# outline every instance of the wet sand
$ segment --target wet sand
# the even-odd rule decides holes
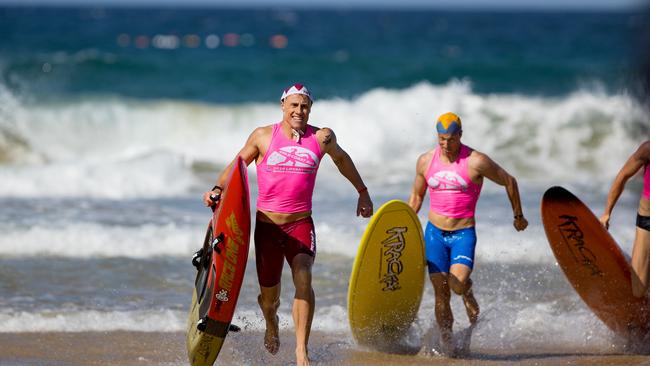
[[[187,365],[184,333],[134,332],[91,332],[69,333],[54,332],[32,333],[0,333],[0,366],[37,365],[77,366],[89,365]],[[513,351],[474,349],[463,359],[452,359],[436,356],[383,353],[356,347],[347,336],[313,331],[310,343],[310,356],[314,365],[358,365],[362,366],[399,365],[537,365],[650,365],[650,356],[609,353],[592,350],[552,350],[537,346]],[[265,352],[262,345],[262,333],[258,331],[243,331],[228,335],[216,365],[295,365],[293,354],[294,342],[292,333],[285,331],[281,332],[281,350],[275,357]]]

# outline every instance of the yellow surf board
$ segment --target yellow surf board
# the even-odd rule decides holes
[[[422,297],[425,278],[425,259],[423,233],[419,219],[413,210],[404,201],[392,200],[383,205],[373,216],[366,229],[361,241],[351,274],[348,292],[348,314],[350,327],[357,344],[378,348],[385,348],[400,340],[416,317]]]

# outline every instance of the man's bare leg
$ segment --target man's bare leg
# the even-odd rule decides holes
[[[471,286],[465,293],[462,297],[470,323],[473,327],[477,323],[480,310],[478,303],[474,296]]]
[[[435,314],[440,332],[442,351],[449,351],[453,353],[453,332],[452,328],[453,324],[453,314],[451,310],[450,301],[451,296],[448,281],[448,273],[434,273],[429,276],[434,289],[435,297]]]
[[[456,294],[461,295],[466,309],[470,324],[475,325],[478,319],[480,311],[478,303],[474,297],[472,287],[473,283],[470,277],[472,270],[467,266],[463,264],[453,264],[450,269],[450,287]]]
[[[271,287],[264,287],[260,286],[261,293],[258,297],[258,302],[266,322],[266,329],[264,339],[264,345],[268,352],[274,355],[278,352],[280,346],[279,333],[279,328],[277,312],[280,302],[279,298],[281,289],[281,284]]]
[[[450,287],[456,294],[461,295],[466,311],[470,323],[469,327],[461,332],[457,341],[457,356],[461,357],[469,353],[471,344],[471,339],[474,328],[477,322],[480,310],[477,302],[473,294],[472,285],[472,281],[470,277],[472,271],[471,268],[463,264],[455,264],[451,266],[449,278]]]
[[[296,334],[296,362],[297,366],[309,366],[308,349],[308,344],[315,305],[315,298],[312,286],[312,275],[311,270],[314,258],[306,254],[299,254],[294,257],[291,267],[295,290],[294,300],[292,312]]]

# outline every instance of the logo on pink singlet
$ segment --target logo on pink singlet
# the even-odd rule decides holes
[[[304,174],[314,174],[319,164],[319,159],[317,155],[310,150],[306,148],[298,146],[286,146],[280,148],[272,153],[266,161],[267,166],[267,170],[275,172],[288,172]]]
[[[451,191],[460,191],[465,192],[468,188],[468,183],[459,175],[455,172],[451,171],[439,171],[429,178],[427,182],[430,187],[434,189],[440,190]]]

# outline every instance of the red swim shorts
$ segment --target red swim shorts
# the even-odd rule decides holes
[[[264,287],[272,287],[280,283],[283,266],[283,260],[286,258],[287,263],[291,266],[293,260],[296,255],[302,253],[315,257],[316,253],[316,241],[313,221],[311,217],[307,217],[290,223],[279,225],[272,223],[256,220],[254,236],[255,245],[256,263],[259,284]]]

